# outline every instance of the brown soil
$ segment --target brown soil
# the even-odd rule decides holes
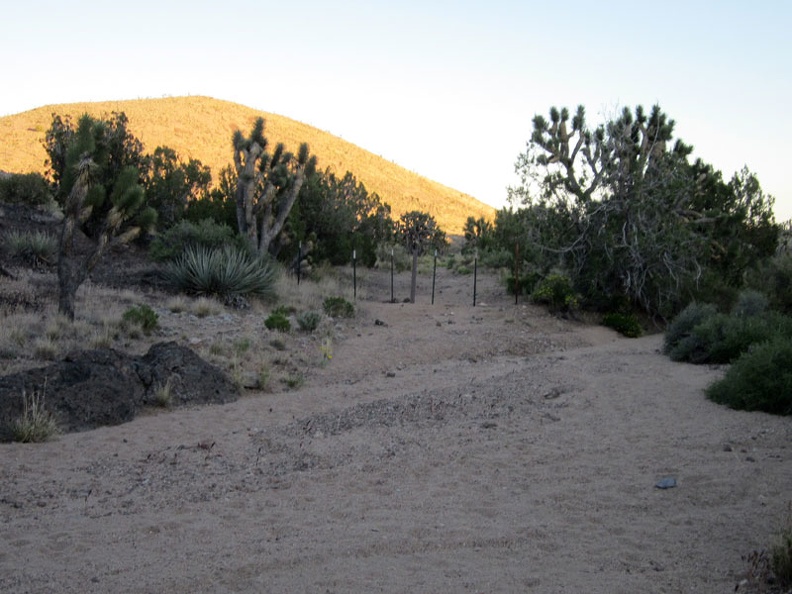
[[[124,425],[65,435],[45,444],[0,444],[0,592],[543,592],[732,592],[749,567],[743,557],[770,544],[792,496],[792,425],[789,418],[734,411],[709,402],[702,392],[723,370],[673,363],[661,354],[662,335],[628,340],[596,325],[556,319],[533,305],[515,304],[492,275],[478,278],[477,306],[472,305],[472,277],[439,273],[435,305],[430,304],[431,278],[423,275],[417,304],[389,303],[388,273],[360,272],[365,290],[354,319],[337,321],[333,359],[324,366],[313,366],[300,389],[277,393],[251,392],[235,403],[144,416]],[[190,340],[260,324],[260,314],[248,311],[207,318],[189,329]],[[397,299],[407,294],[406,275],[397,278]],[[677,487],[659,490],[655,483],[671,476]],[[185,318],[163,316],[166,332]]]

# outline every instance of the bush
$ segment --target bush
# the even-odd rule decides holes
[[[771,307],[786,314],[792,314],[792,253],[781,252],[763,263],[758,267],[752,270],[747,274],[746,285],[767,295]]]
[[[750,289],[745,289],[738,294],[737,301],[731,311],[732,315],[740,317],[745,317],[758,315],[763,313],[768,309],[769,303],[768,298],[762,293],[756,290]]]
[[[34,206],[51,206],[54,202],[49,186],[43,176],[37,173],[20,174],[16,173],[5,176],[0,176],[0,202],[10,204],[22,204]]]
[[[515,279],[512,273],[508,275],[505,280],[507,292],[512,295],[515,295],[515,290],[517,290],[520,295],[531,295],[536,287],[537,284],[541,278],[540,273],[533,272],[520,275],[519,279],[519,283],[515,288]]]
[[[538,282],[532,293],[532,299],[537,303],[547,305],[551,312],[569,312],[577,310],[580,304],[580,298],[574,291],[571,280],[567,276],[559,274],[551,274]]]
[[[717,314],[717,308],[713,305],[693,302],[684,308],[672,321],[669,325],[666,330],[664,342],[664,353],[670,355],[680,342],[690,335],[693,329],[703,321]],[[672,356],[672,360],[679,360]]]
[[[355,312],[354,307],[349,301],[341,297],[329,297],[324,300],[323,308],[326,314],[333,318],[349,318],[354,317]]]
[[[312,332],[316,330],[321,320],[321,315],[315,311],[307,311],[297,315],[297,322],[301,330],[307,332]]]
[[[288,318],[282,311],[278,311],[276,310],[267,317],[265,321],[265,326],[270,330],[282,332],[289,332],[291,328],[291,324]]]
[[[219,249],[213,249],[201,246],[193,246],[185,249],[184,253],[174,261],[166,263],[163,273],[166,282],[177,290],[191,294],[216,296],[227,299],[236,296],[252,295],[267,299],[273,298],[275,294],[276,267],[271,260],[250,255],[248,251],[230,247]]]
[[[175,225],[153,240],[149,249],[149,256],[156,261],[162,262],[176,259],[184,253],[187,248],[203,247],[209,249],[220,249],[230,245],[241,251],[249,251],[247,239],[234,232],[229,226],[207,219],[196,223],[184,220]]]
[[[603,318],[603,325],[610,327],[626,337],[637,338],[643,334],[643,329],[640,323],[634,314],[628,313],[607,313]]]
[[[152,331],[158,327],[158,315],[149,305],[143,304],[142,305],[134,306],[126,310],[122,316],[123,322],[139,326],[146,335],[149,335]]]
[[[412,258],[408,251],[400,244],[395,245],[386,243],[380,243],[376,249],[376,262],[375,267],[383,269],[389,270],[391,265],[391,260],[393,260],[394,272],[403,272],[411,269],[412,263]]]
[[[55,255],[57,251],[57,240],[51,235],[47,233],[38,231],[32,232],[19,232],[13,231],[6,234],[4,243],[10,257],[16,259],[20,260],[31,266],[39,266],[45,264],[53,264],[55,261]]]
[[[756,346],[736,360],[723,378],[710,386],[705,393],[713,401],[737,409],[752,411],[757,410],[780,415],[792,415],[792,341],[787,337],[779,337]]]
[[[689,335],[670,351],[670,357],[676,361],[687,361],[698,364],[706,363],[719,364],[731,363],[754,345],[770,340],[777,336],[783,336],[788,339],[792,338],[792,319],[775,312],[770,312],[761,316],[741,317],[717,314],[705,320],[694,328]]]
[[[480,253],[479,263],[482,266],[493,269],[500,269],[502,268],[513,269],[514,255],[511,251],[503,249],[487,249]]]

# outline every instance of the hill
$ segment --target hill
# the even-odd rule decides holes
[[[459,235],[468,216],[492,218],[495,210],[470,196],[423,177],[329,133],[283,116],[260,111],[239,104],[207,97],[175,97],[169,98],[50,105],[0,118],[0,170],[15,173],[44,172],[46,155],[42,142],[55,113],[75,119],[84,113],[99,117],[117,111],[127,115],[131,132],[142,141],[147,152],[152,152],[158,146],[170,146],[184,159],[194,158],[209,166],[216,178],[222,168],[232,163],[231,136],[237,128],[247,134],[258,116],[266,119],[265,135],[271,143],[283,142],[289,150],[295,151],[301,142],[307,142],[318,159],[320,169],[330,168],[339,176],[350,170],[371,192],[375,192],[391,206],[395,217],[411,210],[421,210],[431,213],[447,233]]]

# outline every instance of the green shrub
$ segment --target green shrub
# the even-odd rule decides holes
[[[349,301],[341,297],[329,297],[324,300],[323,307],[326,314],[333,318],[349,318],[354,317],[355,312],[354,307]]]
[[[768,310],[769,302],[767,296],[757,290],[749,289],[745,289],[738,294],[737,301],[731,311],[732,315],[740,317],[746,317],[758,315],[763,313]]]
[[[666,330],[664,341],[664,353],[670,355],[680,342],[690,335],[694,327],[695,327],[705,320],[717,314],[717,308],[713,305],[693,302],[687,306],[671,321]],[[679,360],[672,356],[672,360]]]
[[[54,203],[50,188],[43,176],[38,173],[31,173],[23,174],[15,173],[0,177],[0,202],[10,204],[23,204],[33,206],[48,206]]]
[[[614,312],[606,314],[603,318],[603,325],[610,327],[626,337],[637,338],[643,334],[643,329],[640,323],[634,314],[628,313],[621,313]]]
[[[392,259],[395,272],[403,272],[411,269],[412,261],[412,256],[402,245],[398,244],[395,245],[386,243],[380,243],[376,249],[376,267],[383,269],[389,270],[391,265]]]
[[[131,307],[122,314],[122,319],[125,323],[139,326],[147,336],[158,327],[158,315],[151,307],[145,304]]]
[[[321,315],[315,311],[308,311],[300,313],[297,317],[297,322],[301,330],[307,332],[312,332],[316,330],[321,320]]]
[[[516,289],[520,295],[531,295],[542,276],[535,272],[531,272],[523,275],[521,274],[519,278],[519,283],[515,288],[515,279],[512,273],[508,275],[505,280],[507,292],[512,295],[514,295]]]
[[[532,293],[532,299],[539,304],[547,305],[550,310],[554,312],[569,312],[577,310],[580,304],[580,298],[575,292],[571,280],[567,276],[560,274],[551,274],[538,282]]]
[[[786,252],[781,252],[747,273],[746,286],[756,289],[768,296],[769,302],[772,308],[787,314],[792,314],[792,253]]]
[[[792,415],[792,341],[787,337],[779,336],[770,341],[759,344],[737,359],[723,378],[710,386],[705,393],[713,401],[737,409],[752,411],[757,410],[780,415]]]
[[[747,317],[719,314],[712,316],[693,328],[689,335],[677,344],[669,354],[672,360],[700,364],[704,363],[721,364],[731,363],[756,344],[770,340],[777,336],[792,338],[792,319],[775,312],[768,312],[767,314]]]
[[[10,257],[16,259],[20,260],[31,266],[39,266],[45,264],[53,264],[56,260],[55,256],[57,251],[57,242],[56,238],[45,232],[38,231],[32,232],[21,232],[13,231],[6,234],[4,241],[6,249]]]
[[[176,259],[183,254],[186,249],[192,247],[201,247],[211,249],[219,249],[230,245],[241,251],[249,251],[248,243],[246,239],[235,232],[226,225],[217,223],[209,218],[196,223],[184,219],[153,240],[149,249],[149,256],[156,261],[162,262]]]
[[[239,295],[245,296],[252,295],[268,299],[274,298],[275,292],[276,269],[271,260],[250,255],[248,251],[230,247],[219,249],[214,249],[199,246],[186,248],[182,255],[175,260],[165,264],[163,275],[167,283],[177,290],[190,294],[218,296],[222,298],[228,298]]]
[[[503,249],[488,249],[480,252],[479,264],[484,267],[494,269],[500,269],[504,268],[509,269],[513,269],[514,255],[511,251]]]
[[[274,311],[265,319],[265,326],[270,330],[281,332],[289,332],[291,328],[291,325],[288,317],[279,311]]]

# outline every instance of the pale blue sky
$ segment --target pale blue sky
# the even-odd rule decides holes
[[[792,131],[787,111],[792,105],[792,3],[787,0],[636,2],[431,1],[301,1],[172,2],[144,0],[128,5],[87,0],[78,3],[31,0],[6,4],[0,24],[0,116],[51,104],[203,94],[290,117],[328,131],[414,171],[498,207],[504,204],[507,186],[515,183],[513,164],[530,136],[532,117],[554,106],[585,104],[591,122],[615,114],[620,107],[659,104],[677,122],[676,135],[695,147],[694,154],[722,170],[727,179],[745,164],[758,175],[766,192],[775,195],[777,219],[792,219],[792,178],[786,150]]]

